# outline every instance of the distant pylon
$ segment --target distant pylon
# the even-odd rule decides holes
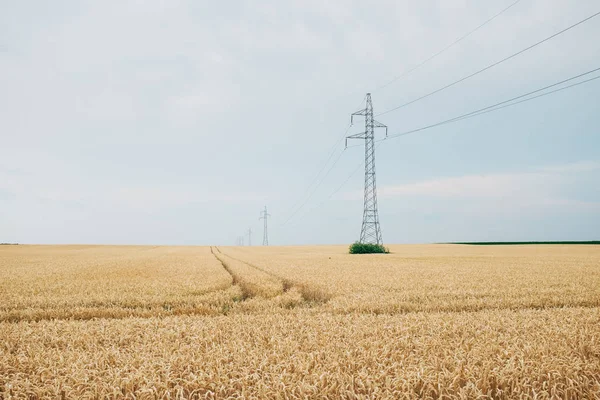
[[[249,246],[253,245],[251,243],[251,239],[252,231],[250,227],[247,232],[248,236],[248,246]]]
[[[366,94],[366,108],[362,110],[355,112],[351,115],[351,125],[353,122],[353,117],[356,115],[365,117],[365,132],[346,137],[346,148],[348,139],[365,139],[365,170],[363,218],[360,239],[360,243],[383,244],[378,214],[375,162],[375,151],[374,128],[385,128],[387,138],[387,126],[384,125],[374,120],[373,106],[370,93]]]
[[[268,246],[268,226],[267,221],[270,216],[267,211],[267,207],[265,206],[263,212],[262,210],[260,215],[259,220],[262,219],[264,220],[263,239],[263,246]]]

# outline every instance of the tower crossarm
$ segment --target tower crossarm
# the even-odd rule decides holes
[[[354,116],[363,116],[367,115],[367,110],[366,108],[355,112],[351,114],[351,125],[353,125],[353,120]]]
[[[385,125],[379,122],[374,120],[373,123],[373,127],[376,128],[385,128],[385,135],[387,138],[388,134],[388,127]]]
[[[345,146],[347,149],[348,145],[348,139],[365,139],[367,134],[366,132],[362,132],[360,133],[354,134],[346,137],[345,142]]]

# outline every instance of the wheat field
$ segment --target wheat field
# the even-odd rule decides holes
[[[349,255],[345,246],[248,247],[54,246],[0,246],[0,399],[42,398],[213,399],[241,398],[256,399],[346,398],[351,399],[515,399],[600,399],[600,246],[537,245],[532,246],[397,245],[386,255]]]

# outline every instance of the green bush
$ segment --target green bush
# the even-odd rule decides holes
[[[356,242],[349,247],[349,254],[362,254],[385,253],[389,253],[389,250],[382,245],[378,244],[372,244]]]

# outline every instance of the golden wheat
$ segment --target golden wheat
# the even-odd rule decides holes
[[[211,314],[219,310],[223,301],[229,301],[231,295],[224,299],[221,290],[230,288],[232,279],[210,252],[209,248],[177,247],[162,248],[135,246],[13,246],[0,249],[0,291],[2,298],[0,305],[0,320],[13,321],[25,319],[77,318],[143,316],[174,314],[190,312],[205,314]]]
[[[536,398],[600,399],[600,246],[548,246],[482,247],[435,245],[427,246],[393,246],[391,255],[348,255],[342,246],[243,248],[72,246],[25,246],[0,249],[0,399],[25,398],[283,398],[413,399],[489,398],[493,399]]]
[[[508,246],[413,245],[409,246],[391,246],[393,254],[367,255],[349,255],[342,246],[315,247],[307,251],[300,247],[278,248],[222,248],[223,252],[257,266],[272,274],[332,293],[334,298],[326,305],[332,312],[355,312],[389,313],[423,311],[470,311],[505,308],[540,308],[570,306],[600,307],[600,246]]]

